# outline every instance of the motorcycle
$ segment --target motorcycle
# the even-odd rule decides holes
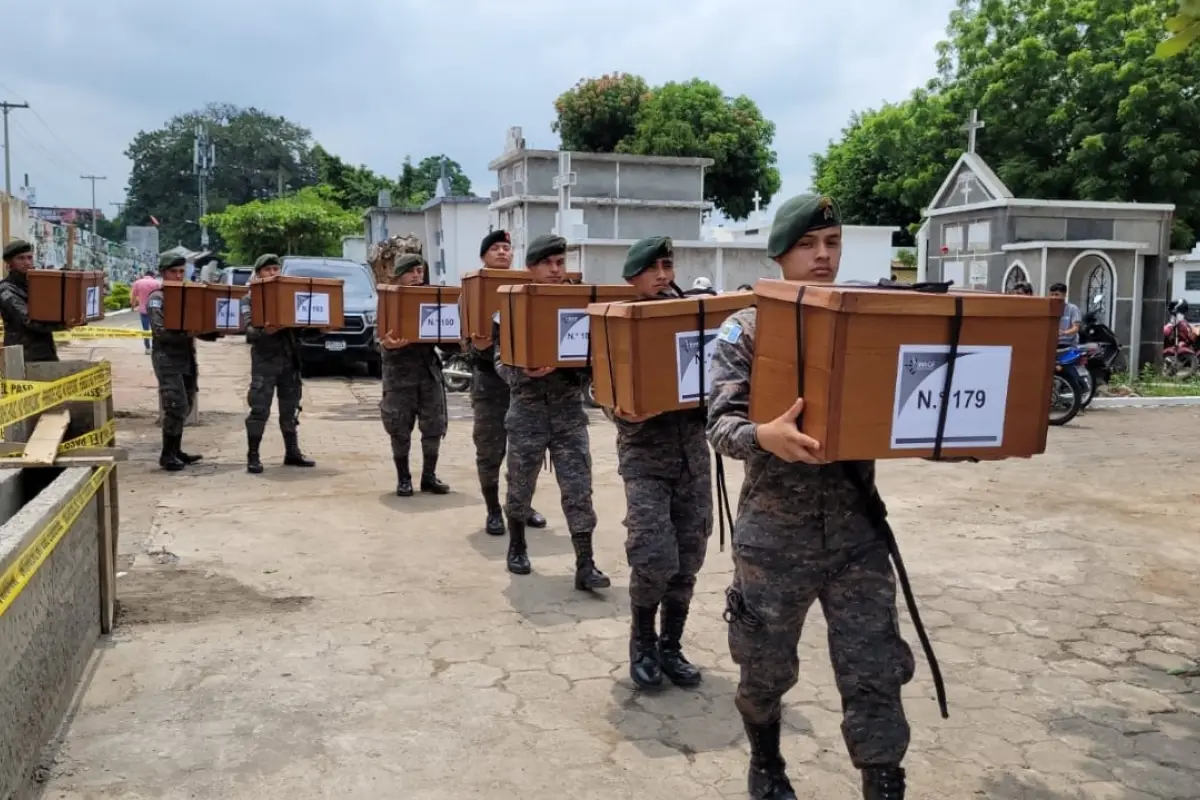
[[[1057,364],[1062,366],[1065,372],[1073,371],[1079,385],[1081,406],[1080,410],[1086,409],[1090,404],[1095,394],[1096,383],[1088,367],[1088,356],[1086,346],[1060,348],[1057,352]]]
[[[1082,408],[1083,387],[1075,364],[1080,358],[1080,352],[1077,347],[1058,352],[1052,383],[1049,423],[1056,426],[1064,425],[1072,420]]]
[[[466,391],[470,388],[472,381],[472,367],[469,357],[462,347],[439,346],[442,363],[442,372],[443,384],[448,392],[461,392]]]
[[[1080,343],[1087,353],[1087,368],[1095,387],[1104,386],[1110,382],[1113,373],[1119,371],[1121,355],[1121,344],[1114,331],[1106,324],[1099,322],[1096,311],[1089,311],[1084,318],[1080,334]]]
[[[1175,301],[1169,310],[1170,319],[1163,329],[1163,376],[1179,379],[1189,378],[1200,370],[1200,357],[1195,350],[1200,343],[1200,337],[1186,319],[1187,307],[1186,301]]]

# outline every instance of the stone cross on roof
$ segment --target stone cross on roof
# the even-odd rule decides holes
[[[985,127],[985,123],[979,119],[978,110],[973,108],[968,122],[964,125],[962,129],[968,132],[968,144],[967,153],[976,153],[977,131]]]
[[[762,198],[759,192],[756,190],[752,198],[754,205],[754,210],[756,214],[760,211]]]

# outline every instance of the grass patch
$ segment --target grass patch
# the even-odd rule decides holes
[[[1136,396],[1149,397],[1191,397],[1200,396],[1200,375],[1182,379],[1166,378],[1156,371],[1152,365],[1146,365],[1139,376],[1134,377],[1126,373],[1114,373],[1109,385],[1112,389],[1125,390],[1114,393],[1119,394],[1131,393]]]

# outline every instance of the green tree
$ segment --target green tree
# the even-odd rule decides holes
[[[756,104],[746,96],[727,98],[715,84],[696,79],[683,83],[669,83],[652,91],[639,108],[635,133],[620,143],[618,151],[647,155],[712,158],[715,163],[705,174],[705,195],[719,210],[732,219],[746,219],[753,208],[753,195],[758,191],[764,204],[769,203],[781,186],[776,153],[771,148],[775,130],[774,124],[763,117]]]
[[[1192,90],[1200,80],[1200,50],[1191,49],[1170,60],[1154,57],[1165,21],[1175,8],[1174,0],[960,0],[951,15],[946,40],[939,45],[939,72],[927,96],[855,117],[843,138],[816,159],[815,185],[844,199],[860,220],[903,224],[916,219],[966,142],[961,123],[976,106],[988,124],[977,149],[1016,195],[1041,198],[1176,203],[1178,246],[1190,230],[1200,230],[1200,143],[1192,134],[1200,123],[1200,95]],[[898,201],[903,207],[887,219],[873,220],[885,201]],[[897,146],[872,161],[871,148],[898,142]],[[897,130],[910,132],[905,140],[897,140]]]
[[[361,211],[368,207],[376,205],[379,191],[384,190],[394,190],[394,183],[387,178],[377,174],[364,165],[356,166],[349,165],[337,156],[330,153],[318,144],[312,149],[312,155],[318,180],[320,184],[329,186],[338,203],[346,210]]]
[[[340,255],[342,237],[356,233],[362,228],[359,215],[340,206],[333,189],[327,186],[304,187],[297,192],[282,198],[252,201],[241,205],[231,205],[221,212],[207,215],[202,222],[216,230],[226,243],[228,259],[235,263],[252,263],[260,254],[331,256]]]
[[[1200,37],[1200,0],[1179,0],[1177,13],[1166,20],[1165,28],[1171,35],[1157,46],[1156,53],[1159,57],[1172,57],[1183,52]]]
[[[556,117],[550,128],[561,137],[561,149],[574,151],[607,153],[616,151],[620,143],[636,134],[637,115],[642,103],[649,95],[648,85],[641,76],[618,73],[580,80],[574,87],[560,95],[554,102]]]
[[[825,153],[813,156],[815,190],[838,198],[845,220],[852,224],[905,226],[919,221],[922,210],[944,179],[946,170],[961,150],[961,139],[943,96],[920,90],[901,103],[885,105],[880,109],[853,115],[840,140],[831,144]]]
[[[410,156],[405,156],[401,174],[395,186],[395,193],[392,199],[394,205],[418,208],[435,196],[437,183],[442,173],[442,165],[444,160],[446,173],[450,183],[450,194],[456,196],[474,196],[471,190],[471,182],[457,162],[443,155],[425,157],[414,167]]]
[[[196,125],[203,125],[216,148],[216,167],[208,185],[208,209],[217,213],[229,205],[241,205],[253,200],[279,196],[281,187],[285,191],[315,184],[317,179],[309,131],[295,123],[253,108],[244,109],[228,104],[211,104],[203,109],[176,116],[158,130],[139,132],[124,154],[133,162],[124,217],[130,225],[149,225],[151,215],[159,220],[161,245],[166,249],[181,242],[190,247],[199,247],[197,178],[193,173],[193,153]]]

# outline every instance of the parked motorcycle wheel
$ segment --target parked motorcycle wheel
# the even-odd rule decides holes
[[[448,392],[464,392],[470,388],[471,382],[470,377],[461,377],[448,374],[443,369],[443,383]],[[455,354],[446,359],[445,369],[470,373],[471,365],[467,358],[461,354]]]
[[[1164,356],[1163,367],[1163,376],[1180,380],[1189,378],[1200,372],[1200,359],[1195,352],[1179,352],[1172,355]]]
[[[1050,402],[1049,424],[1060,426],[1072,421],[1082,408],[1082,396],[1080,382],[1069,378],[1061,373],[1056,373],[1053,378],[1052,391]]]
[[[1081,395],[1081,411],[1087,408],[1095,397],[1095,383],[1092,375],[1087,369],[1078,370],[1078,378],[1080,383]]]

